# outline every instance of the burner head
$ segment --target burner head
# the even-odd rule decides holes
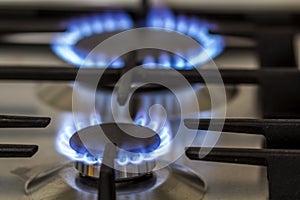
[[[136,163],[132,163],[122,164],[121,160],[122,154],[128,154],[131,156],[137,156],[142,153],[150,153],[157,149],[160,145],[160,136],[152,130],[148,128],[132,124],[120,123],[108,123],[89,127],[88,127],[77,132],[70,138],[70,145],[77,153],[87,155],[98,159],[102,157],[106,143],[111,142],[119,148],[119,154],[114,163],[115,175],[117,182],[135,179],[151,172],[155,166],[155,160],[140,162],[138,158]],[[82,177],[98,178],[101,166],[101,163],[91,164],[80,161],[75,162],[75,167],[79,172]]]

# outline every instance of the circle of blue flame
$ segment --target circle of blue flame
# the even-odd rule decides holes
[[[119,165],[124,166],[130,164],[139,164],[145,161],[151,161],[156,159],[160,156],[163,155],[169,151],[169,145],[171,141],[171,127],[169,122],[167,121],[161,129],[156,122],[151,122],[146,112],[141,111],[137,115],[134,121],[136,125],[147,127],[157,132],[160,137],[161,141],[160,146],[154,151],[150,153],[130,153],[126,151],[119,150],[117,161]],[[56,142],[56,149],[62,154],[68,157],[72,160],[76,161],[83,162],[89,165],[100,164],[102,163],[103,152],[99,152],[98,157],[95,157],[88,153],[83,154],[79,153],[72,149],[69,143],[71,137],[76,131],[76,127],[72,124],[72,120],[66,120],[65,124],[62,127],[58,134]],[[81,129],[102,123],[101,117],[99,116],[91,116],[87,120],[83,115],[82,120],[82,124],[77,128]]]
[[[218,35],[213,35],[209,33],[209,28],[213,25],[193,17],[188,17],[184,15],[175,16],[171,11],[164,9],[152,9],[147,16],[146,25],[148,27],[163,28],[168,30],[175,31],[189,36],[198,41],[205,50],[205,55],[197,55],[193,60],[193,65],[192,65],[181,57],[177,55],[170,55],[166,53],[163,53],[157,58],[150,55],[146,56],[143,60],[143,64],[148,68],[163,68],[167,69],[172,67],[178,70],[185,70],[192,69],[194,65],[199,66],[208,62],[220,54],[224,48],[224,42],[222,37]],[[85,38],[96,34],[107,33],[117,31],[124,31],[134,27],[134,22],[128,14],[124,12],[105,12],[107,13],[93,15],[75,19],[70,21],[66,24],[67,28],[66,32],[59,34],[55,37],[51,46],[53,51],[63,60],[77,67],[82,67],[83,60],[85,63],[84,67],[91,67],[102,68],[107,66],[107,61],[111,60],[106,57],[108,55],[98,55],[97,58],[89,58],[89,60],[85,60],[85,59],[88,54],[76,47],[77,42]],[[110,68],[122,68],[125,64],[121,58],[114,58],[113,62],[110,66]]]

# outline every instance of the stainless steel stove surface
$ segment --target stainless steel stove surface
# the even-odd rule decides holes
[[[35,144],[39,146],[38,152],[31,158],[1,158],[0,173],[0,199],[30,199],[34,200],[43,199],[97,199],[97,181],[99,174],[101,161],[96,159],[88,162],[74,159],[68,151],[73,151],[69,145],[70,134],[76,132],[68,125],[73,124],[72,99],[72,82],[35,81],[21,80],[8,80],[0,80],[0,113],[36,116],[46,116],[51,117],[51,124],[46,128],[21,128],[17,129],[5,128],[0,129],[1,144]],[[186,146],[177,146],[162,156],[149,161],[144,158],[143,162],[137,164],[131,159],[128,166],[124,167],[120,159],[115,161],[120,169],[116,174],[117,199],[175,199],[234,200],[265,200],[269,198],[269,183],[267,177],[267,167],[192,160],[185,155],[178,156],[179,148],[182,152]],[[0,45],[0,71],[2,66],[23,66],[56,67],[78,65],[75,61],[65,56],[66,49],[60,52],[55,50],[53,40],[61,30],[52,32],[48,30],[35,33],[31,31],[19,31],[18,27],[11,26],[3,22],[3,26],[9,29],[8,34],[1,34]],[[259,69],[262,62],[261,55],[257,49],[262,48],[256,39],[264,36],[250,37],[238,37],[234,35],[224,33],[225,50],[212,53],[213,60],[219,69]],[[244,84],[232,85],[226,84],[226,118],[262,118],[265,114],[259,99],[259,85]],[[264,149],[266,140],[262,135],[248,134],[239,134],[228,132],[223,132],[214,147],[254,149]],[[169,131],[178,128],[176,118],[179,112],[175,101],[160,90],[156,90],[152,93],[147,90],[131,106],[134,113],[138,116],[141,105],[149,106],[146,102],[155,102],[156,96],[160,100],[167,97],[165,105],[171,108],[171,119],[167,119]],[[111,88],[97,91],[97,95],[102,101],[97,102],[97,110],[101,120],[94,122],[88,115],[83,116],[90,121],[81,128],[101,122],[110,122],[112,117],[106,109],[110,107],[111,95]],[[32,4],[36,6],[41,13],[46,12],[43,19],[54,9],[60,14],[65,7],[69,5],[69,1],[60,1],[44,10],[50,2],[44,1],[40,2],[28,1],[22,13],[27,12],[31,15]],[[205,111],[200,116],[204,118],[210,114],[210,98],[206,86],[200,85],[199,90],[200,107],[203,106]],[[108,1],[101,1],[101,7],[120,7],[128,9],[132,12],[139,7],[135,1],[123,2],[119,1],[112,4]],[[202,146],[205,136],[209,134],[213,136],[216,132],[210,131],[206,132],[202,131],[197,134],[191,146],[197,147]],[[0,2],[6,9],[0,9],[0,15],[5,15],[6,11],[14,7],[17,13],[21,10],[17,5],[21,1],[5,2]],[[163,158],[170,160],[175,160],[174,164],[162,169],[155,171],[155,166],[165,162]],[[84,102],[86,95],[90,90],[84,85],[81,92],[77,97]],[[174,1],[164,1],[176,10],[181,8],[182,2]],[[87,11],[99,2],[88,1],[82,9]],[[194,14],[196,9],[188,6],[200,3],[188,1],[185,9]],[[72,9],[76,12],[80,11],[81,2],[75,0]],[[290,0],[282,10],[289,9],[298,3]],[[202,2],[210,12],[213,2]],[[179,139],[183,141],[188,140],[192,135],[181,135]],[[295,37],[294,45],[298,54],[299,38]],[[278,10],[281,3],[274,1],[276,5],[269,10]],[[257,2],[261,10],[265,8],[264,2]],[[249,2],[249,7],[241,10],[255,10]],[[133,175],[129,171],[133,169],[139,172]],[[48,29],[46,25],[41,25],[40,29]],[[224,6],[226,17],[229,8]],[[231,0],[228,5],[239,3]],[[185,118],[189,118],[189,113],[184,113]],[[221,88],[217,85],[213,85],[216,90]],[[236,9],[232,7],[231,12],[236,13]],[[219,6],[213,10],[223,10]],[[132,119],[137,124],[138,120]],[[157,131],[158,135],[164,134]]]
[[[24,194],[24,181],[17,176],[12,174],[12,171],[23,167],[29,170],[28,174],[35,174],[65,161],[65,157],[60,155],[55,148],[55,143],[57,134],[65,120],[69,120],[73,113],[51,106],[39,98],[38,93],[44,88],[52,86],[63,91],[67,91],[68,85],[55,83],[31,83],[11,82],[2,82],[0,86],[2,93],[0,102],[1,113],[8,114],[14,113],[30,115],[44,115],[52,117],[52,124],[46,130],[26,129],[1,129],[1,139],[2,143],[33,143],[39,145],[39,152],[32,159],[6,159],[2,161],[0,173],[1,179],[1,186],[0,190],[1,198],[8,199],[89,199],[90,196],[85,197],[86,194],[72,188],[65,179],[66,175],[62,172],[56,173],[50,178],[45,180],[46,183],[42,183],[43,187],[27,195]],[[261,167],[191,161],[183,155],[176,163],[194,170],[208,185],[208,189],[204,199],[266,199],[268,195],[267,188],[267,182],[265,169]],[[257,111],[255,102],[256,96],[256,88],[247,86],[239,88],[239,93],[227,105],[228,111],[227,116],[240,117],[256,117],[259,115]],[[228,147],[248,147],[261,148],[263,139],[259,136],[239,135],[227,133],[222,133],[217,146]],[[238,62],[234,59],[230,58],[231,54],[224,54],[215,61],[219,63],[232,66],[231,62]],[[66,94],[56,94],[53,90],[55,96],[49,100],[59,105],[63,98],[71,97]],[[245,54],[238,57],[250,60],[255,65],[255,56]],[[195,141],[195,146],[200,145],[202,140],[201,135]],[[167,154],[172,158],[172,151]],[[48,53],[43,54],[47,58]],[[71,100],[65,99],[64,101],[68,102]],[[42,164],[44,167],[37,167]],[[52,58],[52,63],[56,58]]]

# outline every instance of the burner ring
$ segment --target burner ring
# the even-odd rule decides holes
[[[134,180],[143,176],[151,172],[155,167],[155,161],[149,161],[143,162],[139,164],[134,164],[120,165],[116,160],[114,165],[115,171],[115,181],[117,182],[121,182]],[[90,165],[83,162],[75,162],[75,167],[79,172],[80,176],[98,179],[99,177],[101,165],[98,164]],[[133,170],[136,173],[132,173]]]

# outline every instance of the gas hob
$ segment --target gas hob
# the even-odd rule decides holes
[[[145,0],[141,6],[106,6],[93,9],[73,7],[71,13],[55,6],[47,8],[41,7],[22,9],[10,6],[0,10],[0,15],[4,16],[0,22],[0,69],[1,89],[0,108],[2,117],[0,133],[2,144],[28,144],[24,146],[2,146],[2,163],[0,169],[0,197],[5,199],[115,199],[111,197],[100,196],[109,184],[117,199],[154,199],[163,197],[172,199],[297,199],[297,169],[300,154],[297,136],[300,108],[295,104],[300,97],[294,91],[298,89],[299,73],[296,65],[297,29],[298,25],[295,21],[300,16],[293,14],[263,16],[254,12],[247,13],[215,13],[211,11],[202,14],[197,9],[156,7]],[[151,26],[151,31],[161,31],[160,42],[183,35],[202,45],[208,56],[191,54],[186,60],[183,54],[154,49],[134,50],[119,57],[108,53],[124,45],[114,45],[105,52],[89,53],[98,44],[132,29]],[[183,97],[181,102],[168,90],[154,84],[138,88],[141,83],[151,80],[176,80],[177,72],[185,77],[196,93],[200,111],[195,113],[191,90],[175,85],[176,93]],[[105,127],[106,136],[116,133],[111,139],[118,149],[113,161],[113,178],[104,183],[101,173],[109,157],[105,157],[105,139],[98,139],[98,127]],[[160,138],[150,150],[144,147],[132,148],[143,141],[121,137],[123,128],[120,124],[124,124],[131,134],[148,132]],[[94,92],[89,82],[81,85],[75,80],[78,73],[93,79],[98,72],[103,72],[103,79]],[[211,88],[220,96],[223,88],[226,95],[226,103],[222,102],[212,109]],[[75,111],[74,100],[81,108],[90,102],[91,97],[95,98],[95,112],[88,110]],[[138,65],[142,67],[125,81],[121,77]],[[218,84],[212,66],[216,66],[224,84]],[[7,117],[3,115],[34,116],[45,116],[50,118]],[[197,70],[212,82],[208,83],[197,74]],[[74,141],[74,133],[83,133],[80,137]],[[121,130],[110,124],[116,120]],[[222,126],[222,133],[218,134],[218,125]],[[7,14],[10,9],[17,14]],[[85,135],[97,133],[91,138]],[[184,123],[183,128],[179,127],[180,121]],[[92,132],[88,127],[97,127]],[[121,84],[114,85],[120,78]],[[132,93],[131,88],[137,89]],[[118,146],[120,140],[123,145]]]

